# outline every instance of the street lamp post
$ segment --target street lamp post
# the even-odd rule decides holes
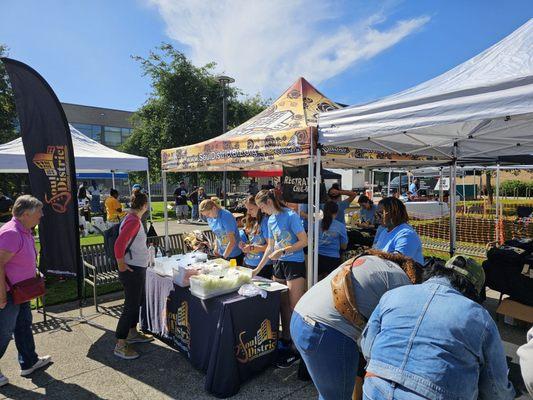
[[[223,128],[222,126],[223,135],[227,130],[227,107],[226,88],[228,85],[235,82],[235,79],[228,76],[220,75],[216,77],[216,78],[222,89],[222,94],[223,116]],[[227,206],[227,174],[225,169],[223,175],[223,190],[224,194],[223,203],[226,208]]]

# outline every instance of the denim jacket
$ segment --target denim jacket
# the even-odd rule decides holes
[[[362,351],[368,362],[367,370],[383,378],[397,383],[430,399],[441,400],[514,399],[514,389],[508,378],[508,370],[504,351],[496,325],[490,315],[483,307],[469,299],[453,288],[446,277],[434,277],[422,284],[397,288],[385,293],[371,317],[362,335]]]

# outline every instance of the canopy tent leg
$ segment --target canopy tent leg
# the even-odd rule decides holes
[[[391,186],[390,188],[391,180],[392,168],[389,168],[388,177],[387,193],[387,197],[390,197],[391,193]]]
[[[456,246],[456,234],[457,236],[456,227],[456,189],[456,160],[450,167],[450,194],[449,192],[450,209],[450,256],[453,256],[455,254]]]
[[[442,204],[444,200],[444,193],[443,186],[444,188],[443,181],[443,169],[441,166],[439,171],[440,175],[439,186],[439,200]]]
[[[401,196],[402,192],[401,193],[401,188],[402,174],[400,170],[399,175],[398,191],[398,195]]]
[[[465,170],[463,166],[462,171],[462,191],[463,209],[463,213],[466,214],[466,202],[465,183]]]
[[[318,252],[320,225],[319,227],[320,221],[318,217],[320,210],[320,200],[321,178],[321,150],[320,148],[317,149],[316,166],[316,171],[314,191],[314,203],[313,212],[314,234],[313,241],[314,239],[313,254],[313,284],[316,284],[318,281]]]
[[[314,244],[313,240],[314,229],[313,218],[314,208],[313,189],[314,168],[313,143],[313,135],[311,135],[310,152],[309,160],[308,165],[308,244],[307,259],[308,263],[307,268],[307,277],[308,288],[312,286],[314,281]]]
[[[111,170],[112,180],[112,188],[115,189],[115,170]]]
[[[162,182],[163,202],[164,224],[165,242],[169,241],[168,240],[168,219],[167,198],[167,180],[166,171],[162,171]]]
[[[497,163],[496,170],[496,223],[495,232],[496,236],[495,241],[499,243],[500,235],[500,216],[501,212],[500,210],[501,206],[500,199],[500,165],[501,164]]]
[[[148,197],[149,203],[149,209],[148,207],[149,217],[150,221],[152,221],[152,205],[151,190],[150,185],[151,187],[150,180],[149,169],[146,170],[147,182]]]
[[[370,198],[373,199],[374,195],[374,169],[371,169],[370,174],[370,178],[371,180],[370,185]]]
[[[223,204],[226,209],[227,206],[227,173],[225,170],[223,173]]]

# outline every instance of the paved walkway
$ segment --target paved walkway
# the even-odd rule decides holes
[[[34,328],[37,350],[41,355],[48,354],[53,355],[54,363],[42,370],[36,372],[29,378],[19,377],[19,365],[16,360],[16,349],[12,341],[0,365],[4,374],[10,379],[11,384],[0,389],[0,398],[27,400],[80,399],[215,399],[204,391],[204,374],[194,369],[183,355],[157,340],[152,343],[136,345],[142,357],[132,361],[119,360],[111,353],[115,342],[114,332],[122,306],[122,300],[110,300],[102,304],[105,313],[94,315],[94,307],[86,307],[83,311],[88,320],[85,324],[78,321],[65,322],[61,319],[79,317],[79,312],[74,304],[52,309],[56,318],[49,318],[49,324],[43,324],[41,314],[34,313]],[[284,370],[271,368],[243,385],[238,395],[233,399],[316,399],[317,395],[312,383],[299,381],[296,377],[297,366]]]
[[[41,355],[48,354],[53,355],[54,363],[42,370],[36,372],[29,378],[20,378],[15,346],[11,343],[0,365],[5,375],[11,380],[11,384],[0,389],[0,398],[27,400],[62,399],[214,399],[203,390],[205,375],[191,367],[185,357],[159,341],[138,345],[141,356],[139,360],[127,361],[117,359],[112,352],[114,344],[114,331],[122,306],[121,293],[103,297],[103,313],[95,315],[93,306],[87,306],[82,310],[88,322],[83,323],[73,320],[67,323],[66,319],[74,319],[80,315],[75,303],[51,308],[52,316],[45,325],[41,314],[34,313],[34,329],[37,348]],[[271,368],[244,384],[235,399],[317,399],[317,394],[312,384],[297,380],[297,366],[284,370]],[[499,321],[499,326],[510,368],[512,379],[520,391],[524,391],[515,350],[525,341],[526,328],[506,325]],[[494,310],[497,302],[493,291],[485,304],[490,310]],[[528,399],[528,395],[523,393],[517,398]]]

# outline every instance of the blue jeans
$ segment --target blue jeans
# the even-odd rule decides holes
[[[0,311],[0,360],[4,354],[13,335],[18,352],[18,359],[22,370],[31,368],[38,361],[38,356],[35,351],[35,344],[32,331],[32,316],[29,302],[18,305],[14,305],[12,297],[8,292],[7,298],[8,302],[5,308]]]
[[[359,354],[357,346],[353,339],[330,327],[321,323],[313,321],[306,321],[298,312],[293,312],[290,329],[293,341],[307,367],[309,373],[319,393],[319,399],[328,400],[351,400],[354,388],[359,359]]]
[[[427,399],[404,387],[393,382],[377,377],[368,377],[364,379],[363,392],[363,400],[419,400]]]
[[[194,220],[198,220],[199,218],[199,205],[197,204],[193,204],[192,207],[192,214],[191,219]]]

